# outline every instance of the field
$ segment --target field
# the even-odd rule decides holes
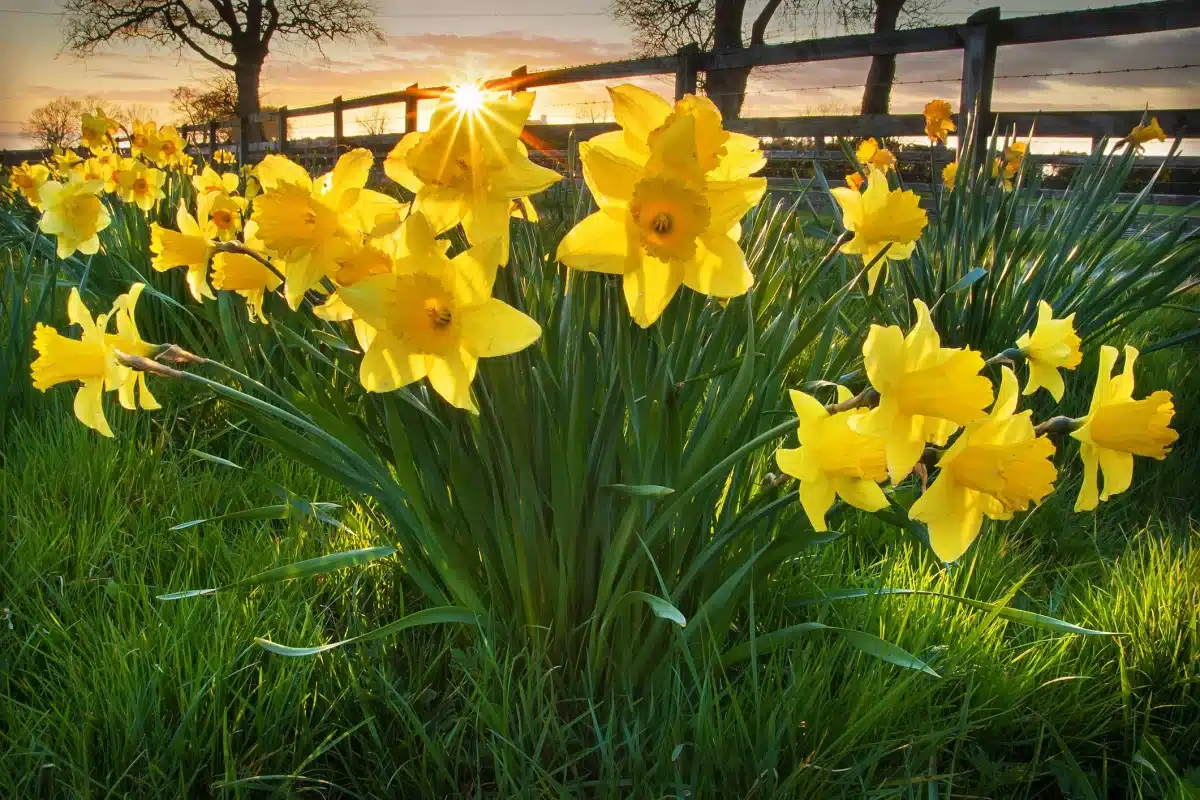
[[[573,187],[547,195],[540,227],[513,222],[512,262],[496,276],[496,297],[543,322],[539,345],[481,368],[473,386],[483,410],[473,416],[439,387],[361,392],[356,335],[347,322],[301,329],[281,297],[268,296],[268,325],[247,321],[242,300],[223,290],[217,302],[192,303],[181,272],[161,270],[148,251],[178,203],[197,203],[190,181],[172,177],[149,213],[110,200],[114,222],[97,257],[55,259],[28,206],[0,206],[6,418],[0,420],[0,795],[7,797],[547,797],[1192,798],[1200,793],[1200,568],[1195,476],[1200,468],[1200,369],[1195,360],[1196,293],[1176,290],[1195,269],[1195,242],[1159,227],[1125,238],[1140,205],[1106,208],[1131,160],[1097,155],[1065,201],[1039,208],[1028,188],[987,185],[988,166],[946,188],[925,246],[868,291],[866,257],[844,255],[835,220],[760,204],[736,231],[757,279],[751,298],[713,302],[688,288],[652,328],[606,277],[542,267],[591,202]],[[911,299],[928,299],[943,339],[997,353],[1015,341],[1018,321],[1000,296],[982,301],[991,280],[1024,304],[1055,296],[1074,310],[1086,345],[1060,404],[1043,393],[1021,401],[1037,418],[1088,413],[1100,342],[1138,346],[1137,396],[1169,388],[1179,437],[1167,459],[1138,458],[1132,486],[1089,513],[1072,512],[1082,479],[1079,450],[1060,443],[1056,490],[1032,511],[988,524],[964,556],[947,565],[930,548],[935,537],[894,510],[923,490],[914,477],[876,515],[841,504],[830,512],[831,534],[814,529],[780,475],[773,451],[796,441],[785,389],[864,381],[860,355],[870,322],[906,324]],[[163,410],[128,414],[110,405],[111,440],[77,422],[68,390],[30,391],[33,318],[64,325],[67,291],[84,284],[92,313],[142,277],[152,287],[138,312],[143,330],[265,377],[261,385],[226,366],[227,388],[163,371],[151,378]],[[465,607],[471,624],[418,625],[314,655],[288,658],[255,641],[311,647]],[[310,559],[388,545],[388,552],[347,569],[315,569]],[[1031,263],[1026,280],[1006,284],[1009,262]],[[356,284],[338,272],[349,305]]]

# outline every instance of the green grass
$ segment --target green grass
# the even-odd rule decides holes
[[[929,662],[941,678],[883,663],[821,633],[756,662],[702,674],[683,660],[637,691],[595,690],[535,649],[509,653],[463,630],[419,630],[307,660],[276,657],[253,645],[255,635],[290,644],[313,644],[370,629],[413,610],[410,589],[392,560],[316,578],[174,602],[157,601],[158,593],[223,585],[279,564],[378,542],[375,514],[350,503],[337,487],[270,455],[227,425],[223,407],[174,397],[170,413],[114,416],[115,442],[92,435],[72,419],[65,389],[10,426],[0,483],[0,797],[206,797],[210,796],[509,797],[1193,797],[1200,783],[1200,562],[1194,476],[1200,466],[1200,374],[1191,350],[1152,353],[1139,362],[1139,387],[1174,389],[1180,440],[1167,462],[1138,462],[1134,488],[1091,515],[1071,515],[1078,464],[1065,464],[1061,490],[1029,517],[990,528],[962,564],[944,571],[919,544],[865,516],[842,517],[846,537],[784,567],[736,624],[763,632],[812,619],[882,636]],[[209,524],[168,531],[180,522],[274,502],[266,485],[188,454],[191,448],[218,453],[311,499],[343,503],[344,530],[302,519]],[[1035,630],[938,598],[893,596],[814,603],[814,596],[847,587],[915,587],[998,601],[1125,637],[1074,637]],[[1133,340],[1158,340],[1190,325],[1186,314],[1163,310],[1143,319]],[[1086,405],[1094,354],[1064,404],[1068,412]]]

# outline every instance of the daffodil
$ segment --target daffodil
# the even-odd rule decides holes
[[[925,131],[931,143],[939,141],[946,144],[948,134],[956,130],[956,125],[950,118],[952,114],[951,105],[947,101],[935,99],[928,102],[924,108],[925,126]]]
[[[103,188],[103,182],[72,179],[64,184],[56,181],[46,181],[39,190],[39,202],[43,212],[39,225],[40,231],[57,236],[57,257],[66,258],[76,251],[89,256],[99,251],[98,232],[108,227],[111,221],[110,215],[97,195]]]
[[[905,259],[910,255],[927,223],[927,217],[916,194],[910,190],[891,190],[884,172],[871,166],[865,193],[846,187],[836,187],[831,190],[842,211],[843,226],[854,234],[853,238],[842,247],[843,252],[861,255],[866,264],[876,261],[868,273],[869,291],[873,292],[884,263],[883,259],[875,260],[886,246],[885,258],[891,260]]]
[[[173,125],[164,125],[157,131],[157,146],[153,159],[157,166],[162,167],[179,164],[180,158],[185,155],[186,143]]]
[[[1156,117],[1152,117],[1148,123],[1136,125],[1125,139],[1125,141],[1140,149],[1147,143],[1152,141],[1165,142],[1167,138],[1165,133],[1160,126]]]
[[[847,187],[856,191],[861,191],[865,183],[865,179],[861,173],[855,172],[846,174],[845,181]]]
[[[157,124],[152,121],[134,120],[130,134],[130,142],[131,156],[135,158],[142,157],[152,162],[156,162],[160,154],[161,148]]]
[[[392,218],[399,214],[399,202],[382,194],[364,189],[373,161],[370,151],[360,148],[342,155],[331,172],[314,181],[304,168],[282,156],[269,155],[254,171],[265,192],[255,200],[253,218],[258,224],[258,236],[268,248],[288,264],[285,296],[290,306],[297,308],[304,294],[336,270],[338,259],[358,246],[362,234],[370,234],[380,220]]]
[[[885,172],[891,169],[895,169],[896,161],[895,157],[889,150],[882,148],[874,138],[868,138],[859,145],[856,151],[856,158],[862,166],[868,168],[873,167]]]
[[[164,271],[181,266],[187,268],[187,283],[192,296],[198,301],[215,298],[206,276],[208,263],[213,251],[214,232],[207,220],[198,220],[188,212],[185,203],[181,201],[176,217],[178,231],[173,231],[154,223],[151,227],[151,250],[154,254],[151,264],[156,271]]]
[[[53,150],[51,158],[54,164],[53,170],[55,175],[61,178],[68,177],[83,160],[74,150],[68,149],[63,149],[56,146]]]
[[[672,104],[652,91],[630,84],[608,88],[615,119],[621,130],[599,135],[589,140],[589,147],[644,167],[650,159],[652,139],[670,127],[668,123],[681,116],[691,117],[694,124],[697,160],[707,179],[713,181],[733,181],[748,177],[763,167],[766,162],[757,138],[725,130],[719,109],[708,97],[690,94]]]
[[[585,180],[601,209],[578,223],[559,244],[557,258],[573,269],[621,275],[627,304],[635,321],[644,328],[658,319],[681,285],[718,298],[732,298],[746,293],[754,282],[737,239],[741,217],[756,204],[766,190],[766,179],[709,180],[701,165],[696,145],[695,115],[676,114],[651,135],[651,153],[644,166],[586,142],[580,145]]]
[[[906,337],[899,327],[872,325],[863,348],[866,371],[871,384],[880,395],[879,405],[868,414],[851,419],[851,424],[859,433],[885,439],[888,471],[894,484],[902,481],[921,457],[927,441],[942,446],[956,428],[982,418],[993,398],[991,382],[979,373],[985,363],[979,353],[968,349],[942,347],[927,306],[920,300],[914,300],[918,321]]]
[[[82,327],[82,337],[78,340],[64,337],[51,327],[38,323],[34,335],[34,347],[38,355],[31,368],[34,387],[43,392],[55,385],[69,381],[80,381],[82,385],[75,396],[74,413],[82,423],[110,438],[113,434],[104,414],[102,397],[106,382],[111,386],[121,385],[126,370],[120,366],[106,340],[104,331],[107,321],[103,315],[96,320],[92,319],[76,288],[72,288],[68,303],[69,321]]]
[[[993,177],[1000,177],[1005,191],[1010,191],[1013,187],[1015,178],[1021,170],[1028,146],[1024,142],[1016,141],[1006,147],[1002,162],[998,159],[993,168]]]
[[[956,181],[958,166],[958,161],[947,163],[941,173],[944,186],[948,189],[953,189]]]
[[[50,179],[50,169],[42,164],[31,164],[24,162],[19,166],[13,168],[9,180],[9,188],[20,193],[31,204],[36,208],[40,208],[41,201],[39,195],[41,187]]]
[[[242,212],[243,204],[240,198],[232,198],[228,195],[223,193],[212,193],[204,195],[200,195],[197,200],[198,213],[202,218],[206,218],[210,221],[218,239],[222,241],[229,241],[235,239],[242,226]]]
[[[121,171],[117,184],[117,194],[125,202],[135,204],[138,208],[148,212],[153,210],[158,201],[164,197],[165,173],[161,170],[146,166],[140,162],[134,161]]]
[[[396,260],[392,272],[369,276],[339,292],[346,305],[375,331],[360,365],[360,382],[370,392],[388,392],[427,377],[433,389],[455,407],[479,413],[469,391],[480,359],[511,354],[531,345],[540,335],[541,328],[534,320],[491,295],[500,256],[498,240],[475,246],[450,260],[434,238],[433,228],[420,213],[413,213],[404,224],[407,255]]]
[[[1081,426],[1070,435],[1080,441],[1084,471],[1083,482],[1075,506],[1076,511],[1094,510],[1100,502],[1126,490],[1131,484],[1135,455],[1162,460],[1179,435],[1169,426],[1175,411],[1170,391],[1160,390],[1141,400],[1134,400],[1134,365],[1139,353],[1137,349],[1126,345],[1123,373],[1115,377],[1111,375],[1119,353],[1114,347],[1101,346],[1099,370],[1090,408]],[[1103,473],[1103,491],[1099,490],[1098,471]]]
[[[198,195],[220,194],[231,195],[236,194],[239,184],[239,176],[237,172],[219,173],[210,166],[206,165],[200,173],[192,177],[192,183]]]
[[[105,333],[105,341],[109,349],[125,354],[147,358],[153,356],[157,346],[147,342],[142,338],[136,324],[135,313],[136,305],[145,285],[137,282],[130,289],[115,300],[110,315],[116,317],[117,333]],[[124,409],[133,410],[139,406],[146,410],[155,410],[162,407],[149,391],[144,372],[131,369],[124,369],[116,386],[109,382],[108,389],[117,388],[119,401]]]
[[[111,174],[111,169],[109,161],[96,156],[92,156],[84,161],[78,168],[78,174],[79,178],[85,181],[98,181],[105,185]]]
[[[186,152],[182,152],[178,154],[174,163],[175,169],[181,174],[187,176],[193,176],[196,171],[196,162],[194,158]]]
[[[799,480],[799,498],[814,529],[819,532],[827,530],[825,516],[837,496],[853,506],[868,511],[876,511],[886,507],[889,503],[877,483],[887,478],[884,440],[864,436],[850,427],[850,419],[869,413],[864,408],[832,414],[817,400],[804,392],[792,390],[790,395],[798,417],[798,436],[800,447],[793,449],[781,449],[776,452],[776,461],[783,472]],[[839,399],[847,399],[848,393],[839,386]]]
[[[236,163],[236,155],[230,150],[221,149],[215,151],[212,156],[212,163],[231,165]]]
[[[414,209],[423,213],[439,234],[461,223],[470,243],[477,244],[499,238],[505,264],[508,256],[509,219],[513,201],[541,192],[561,178],[555,171],[533,164],[519,137],[534,102],[534,93],[524,92],[513,95],[480,96],[479,102],[463,105],[450,98],[435,108],[428,132],[408,133],[390,153],[384,165],[386,175],[416,195]]]
[[[1073,313],[1062,319],[1054,319],[1052,307],[1044,301],[1039,301],[1037,322],[1032,334],[1027,332],[1020,336],[1016,343],[1029,365],[1029,377],[1023,393],[1028,396],[1041,387],[1046,388],[1056,401],[1061,401],[1065,388],[1063,379],[1058,370],[1062,368],[1074,370],[1083,358],[1080,349],[1081,340],[1073,328]]]
[[[212,286],[217,289],[234,291],[246,299],[250,321],[267,321],[262,309],[265,293],[275,291],[284,281],[273,271],[254,257],[243,253],[217,252],[213,258]],[[244,233],[246,248],[262,254],[266,248],[257,236],[257,224],[252,221],[246,225]],[[282,262],[274,261],[275,270],[281,272],[287,267]]]
[[[1001,520],[1042,501],[1052,490],[1057,474],[1052,462],[1055,448],[1046,436],[1038,436],[1031,420],[1031,411],[1016,413],[1018,393],[1016,376],[1005,366],[993,411],[985,419],[968,423],[951,447],[937,459],[938,473],[932,485],[910,508],[909,517],[927,524],[931,546],[940,559],[947,562],[957,560],[978,536],[984,517]]]
[[[112,138],[119,128],[118,123],[106,115],[102,109],[97,109],[95,114],[84,113],[82,117],[81,130],[81,138],[82,144],[94,153],[98,153],[112,145]]]

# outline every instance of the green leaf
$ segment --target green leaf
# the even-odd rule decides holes
[[[457,623],[479,625],[479,620],[475,613],[459,607],[447,606],[418,611],[368,633],[324,645],[313,647],[292,647],[278,644],[263,638],[256,638],[255,642],[265,649],[276,654],[291,657],[301,657],[314,655],[346,645],[389,636],[409,628],[427,625]]]
[[[917,670],[936,677],[941,677],[923,661],[902,648],[866,632],[830,626],[817,622],[805,622],[758,636],[751,642],[747,642],[730,649],[722,658],[722,664],[726,665],[750,658],[752,653],[756,656],[771,652],[794,643],[803,635],[815,631],[829,631],[839,634],[849,643],[863,652],[898,666]]]
[[[189,453],[199,458],[221,466],[240,470],[244,468],[224,458],[207,453],[194,449],[190,449]]]
[[[648,604],[656,616],[675,623],[681,627],[686,627],[687,621],[681,611],[669,602],[660,597],[640,591],[631,591],[624,596],[628,599],[640,599]]]
[[[180,523],[167,530],[175,532],[209,522],[244,520],[273,520],[286,518],[289,506],[285,504],[273,504],[265,506],[242,510],[210,518],[201,518]]]
[[[673,493],[674,489],[667,487],[649,484],[638,485],[616,484],[609,484],[602,487],[627,495],[638,497],[661,497]]]
[[[972,269],[949,288],[946,293],[953,294],[958,293],[968,288],[986,276],[988,271],[980,266]]]
[[[243,588],[331,572],[391,556],[397,552],[397,547],[386,545],[341,552],[322,556],[274,568],[221,587],[178,592],[157,596],[158,600],[174,600],[206,595],[235,588]]]
[[[995,615],[1008,620],[1031,626],[1068,634],[1102,636],[1119,636],[1127,634],[1089,629],[1045,615],[997,604],[934,591],[902,588],[885,587],[836,590],[802,597],[791,602],[792,606],[803,606],[838,600],[862,598],[874,595],[924,595],[948,599]]]

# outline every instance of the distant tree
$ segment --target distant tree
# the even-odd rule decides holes
[[[896,30],[902,20],[907,26],[926,22],[932,12],[943,5],[944,0],[611,0],[611,13],[634,30],[634,43],[645,56],[671,53],[694,41],[706,49],[739,49],[746,46],[746,21],[751,18],[748,46],[764,45],[768,26],[778,19],[818,18],[821,14],[831,14],[845,30],[882,33]],[[743,106],[750,69],[730,69],[711,72],[706,77],[705,90],[726,117],[738,117]],[[895,55],[876,55],[873,59],[865,84],[861,108],[862,113],[887,113],[895,74]]]
[[[202,125],[211,120],[222,120],[238,115],[238,84],[232,75],[220,74],[207,84],[206,89],[189,86],[179,86],[171,91],[171,107],[181,125]]]
[[[260,111],[260,73],[275,38],[313,43],[319,48],[326,41],[382,36],[374,20],[373,0],[63,0],[65,47],[79,54],[87,54],[115,40],[139,39],[181,51],[186,47],[219,68],[232,72],[236,82],[239,114],[247,117]]]
[[[92,97],[80,99],[60,96],[34,109],[20,128],[23,135],[37,142],[40,147],[47,149],[72,146],[79,141],[82,115],[86,112],[94,113],[100,101]]]
[[[381,135],[386,133],[391,120],[389,115],[381,108],[375,108],[370,113],[358,116],[356,120],[357,123],[365,135]]]

